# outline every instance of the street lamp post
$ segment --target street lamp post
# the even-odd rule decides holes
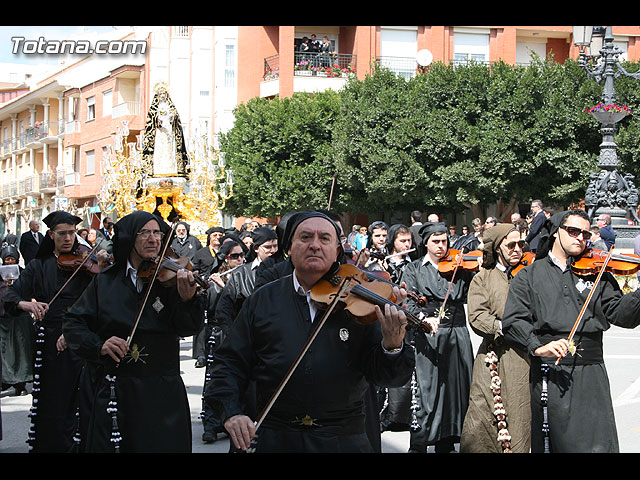
[[[603,27],[586,26],[573,28],[574,44],[580,48],[579,65],[587,72],[587,77],[595,79],[598,84],[603,86],[601,103],[589,111],[600,124],[602,139],[598,164],[600,171],[590,174],[590,182],[585,195],[585,205],[590,218],[604,213],[611,216],[611,223],[617,234],[615,248],[633,248],[633,238],[640,233],[640,228],[628,225],[627,213],[640,224],[636,211],[638,204],[638,190],[634,184],[634,176],[630,174],[620,174],[617,169],[618,165],[617,151],[614,137],[618,123],[631,112],[625,107],[616,106],[614,79],[622,75],[633,78],[640,78],[640,73],[628,73],[618,60],[622,52],[615,44],[611,26]]]

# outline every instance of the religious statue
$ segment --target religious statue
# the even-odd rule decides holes
[[[154,97],[148,110],[143,139],[143,158],[144,170],[149,176],[158,177],[187,176],[189,171],[189,160],[184,140],[183,132],[177,109],[170,98],[166,84],[160,82],[154,89]]]

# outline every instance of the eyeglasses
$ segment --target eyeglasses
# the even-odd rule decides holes
[[[563,229],[572,237],[577,238],[581,233],[584,241],[586,241],[591,239],[592,233],[589,231],[585,230],[581,230],[580,228],[570,226],[566,226],[562,226],[559,227]]]
[[[56,231],[52,231],[56,236],[60,237],[69,236],[73,236],[76,234],[77,230],[73,229],[75,230],[66,230]]]
[[[233,254],[228,254],[229,258],[236,260],[240,258],[244,258],[245,256],[245,254],[243,253],[231,253]]]
[[[523,249],[525,245],[526,242],[524,240],[520,240],[518,241],[513,241],[506,244],[505,245],[506,248],[510,251],[514,250],[514,249],[516,245],[520,247],[520,249]]]
[[[142,229],[144,230],[140,230],[137,234],[143,241],[145,241],[149,239],[150,235],[154,236],[156,240],[160,240],[164,237],[164,233],[162,231],[158,230],[150,231],[152,230]]]

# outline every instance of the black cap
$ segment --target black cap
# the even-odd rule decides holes
[[[76,225],[82,222],[82,219],[65,211],[54,211],[48,215],[43,219],[43,223],[51,229],[60,224],[65,224]]]

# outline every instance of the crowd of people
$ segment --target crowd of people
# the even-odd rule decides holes
[[[382,431],[409,431],[408,453],[438,453],[617,452],[618,447],[612,403],[602,353],[602,332],[612,324],[631,329],[640,324],[640,292],[623,293],[609,272],[594,286],[595,275],[576,274],[570,264],[590,247],[609,250],[615,240],[608,216],[599,214],[595,228],[582,209],[551,213],[536,199],[524,219],[516,212],[507,223],[493,216],[459,227],[444,222],[435,214],[411,213],[411,222],[390,225],[379,220],[344,231],[339,215],[325,210],[288,212],[274,225],[248,221],[240,228],[209,227],[204,245],[183,220],[170,225],[157,216],[140,210],[115,221],[105,218],[100,229],[78,228],[81,218],[58,210],[42,220],[48,229],[43,236],[34,220],[19,241],[9,234],[3,241],[2,265],[21,264],[19,278],[1,282],[0,329],[3,392],[13,387],[15,395],[32,395],[31,426],[25,436],[32,452],[191,452],[192,433],[188,402],[179,367],[179,339],[192,336],[195,367],[203,369],[202,442],[215,442],[222,433],[230,436],[230,452],[382,452]],[[97,272],[81,267],[63,268],[60,260],[66,253],[95,261]],[[598,288],[573,340],[567,337],[591,289]],[[483,340],[474,353],[470,329]],[[536,261],[524,263],[528,251]]]

